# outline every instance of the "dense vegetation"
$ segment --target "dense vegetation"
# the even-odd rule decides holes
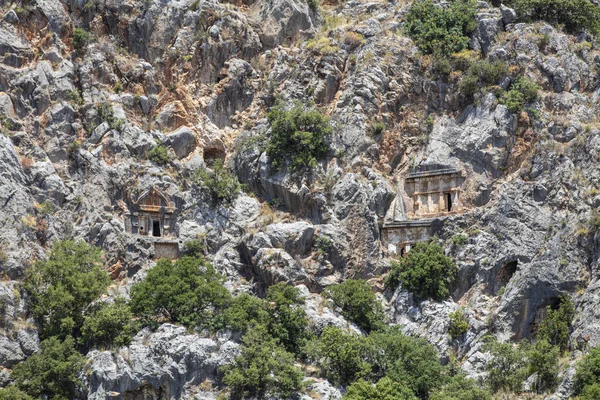
[[[459,52],[467,48],[469,40],[468,36],[477,28],[476,11],[476,2],[472,0],[451,0],[448,7],[437,5],[431,0],[414,1],[405,17],[405,31],[416,43],[424,54],[431,54],[448,55]]]
[[[584,31],[596,36],[600,34],[600,7],[594,4],[589,0],[509,0],[505,3],[513,7],[522,21],[527,21],[544,20],[552,24],[564,26],[565,30],[570,33],[576,34]]]
[[[194,174],[193,179],[194,183],[208,192],[215,203],[223,201],[229,203],[233,201],[235,197],[241,189],[241,186],[236,175],[227,169],[224,165],[223,160],[216,160],[212,165],[210,170],[203,168],[198,169]]]
[[[444,255],[443,249],[437,243],[432,242],[428,243],[417,243],[406,256],[399,261],[392,263],[391,271],[386,281],[388,287],[395,288],[400,284],[406,289],[421,298],[432,298],[436,300],[442,300],[450,295],[450,286],[454,281],[457,271],[456,266],[451,258]]]
[[[316,110],[308,109],[298,104],[288,111],[281,105],[277,105],[270,110],[268,117],[271,127],[271,133],[266,150],[271,160],[272,166],[276,171],[288,165],[292,171],[299,171],[303,169],[316,167],[319,161],[327,155],[329,148],[327,141],[332,132],[329,120]]]
[[[364,280],[355,280],[349,279],[342,283],[331,287],[326,291],[325,295],[331,299],[334,306],[340,310],[343,316],[354,323],[367,333],[382,327],[384,318],[382,308],[371,288]]]

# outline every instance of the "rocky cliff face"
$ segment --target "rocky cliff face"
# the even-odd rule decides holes
[[[231,292],[263,291],[277,281],[303,286],[310,318],[319,325],[346,325],[341,317],[322,305],[321,290],[350,277],[365,278],[379,291],[390,260],[381,241],[381,224],[408,169],[424,163],[454,164],[465,172],[464,213],[437,221],[437,234],[460,269],[450,300],[418,303],[403,289],[381,296],[390,320],[436,344],[443,359],[455,347],[469,375],[481,376],[487,357],[481,348],[481,337],[489,332],[504,340],[531,337],[546,308],[562,294],[572,294],[577,309],[572,341],[600,345],[598,256],[600,235],[589,223],[600,204],[600,124],[600,52],[581,37],[570,36],[545,23],[516,24],[514,10],[479,2],[478,25],[469,45],[487,60],[505,60],[541,86],[534,117],[509,112],[492,91],[477,94],[471,103],[460,97],[457,77],[437,77],[427,60],[400,30],[407,4],[354,1],[315,10],[302,0],[224,2],[199,0],[104,1],[38,0],[24,5],[0,1],[0,206],[0,266],[6,278],[0,283],[2,322],[0,354],[1,380],[7,382],[9,368],[38,349],[37,335],[20,294],[19,282],[33,261],[44,258],[53,241],[73,237],[102,247],[113,281],[110,295],[123,294],[154,265],[152,244],[126,233],[122,200],[155,186],[177,202],[176,234],[181,242],[201,236],[216,268],[225,275]],[[217,378],[217,367],[232,359],[238,346],[232,338],[209,338],[165,324],[153,333],[141,331],[130,346],[115,353],[91,351],[86,371],[88,398],[101,399],[116,391],[125,399],[176,398],[217,398],[204,381]],[[330,153],[313,174],[302,175],[272,170],[260,143],[270,130],[265,115],[275,100],[313,102],[330,117],[334,129]],[[207,161],[224,158],[248,189],[229,204],[216,205],[189,185],[192,172]],[[460,307],[466,308],[471,329],[459,344],[448,341],[448,313]],[[147,152],[161,142],[168,148],[170,160],[164,167],[147,160]],[[311,390],[323,399],[339,399],[341,394],[326,382],[316,381]],[[72,44],[74,26],[85,26],[92,38],[77,50]],[[331,247],[325,254],[315,249],[316,238],[331,238]],[[384,122],[387,129],[375,136],[373,123]],[[465,241],[451,240],[461,234]]]

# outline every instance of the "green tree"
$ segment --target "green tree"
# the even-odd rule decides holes
[[[223,382],[232,389],[232,399],[240,399],[252,396],[263,398],[268,395],[286,398],[302,389],[303,374],[294,364],[294,356],[279,345],[275,339],[270,336],[266,328],[259,325],[248,330],[242,339],[241,355],[236,358],[234,363],[221,368],[224,373]]]
[[[135,330],[133,315],[128,305],[125,301],[118,299],[112,304],[103,303],[97,306],[93,313],[86,317],[81,330],[82,334],[82,342],[88,347],[109,346],[113,345],[120,346],[128,345]]]
[[[223,313],[223,326],[238,332],[245,333],[250,326],[259,325],[267,326],[270,322],[270,315],[265,300],[261,299],[246,293],[242,293],[233,299],[229,307]]]
[[[0,389],[0,400],[34,400],[34,398],[30,396],[26,393],[22,391],[15,386],[8,386]]]
[[[596,36],[600,34],[600,7],[587,0],[508,0],[507,4],[515,8],[520,19],[524,21],[543,20],[556,25],[563,25],[566,31],[570,33],[575,34],[586,31]]]
[[[579,397],[577,398],[580,400],[596,400],[600,399],[600,383],[596,383],[589,385],[585,386],[581,392]]]
[[[477,386],[474,380],[466,378],[462,373],[448,378],[446,383],[430,395],[429,400],[492,400],[492,395],[488,391]]]
[[[451,0],[448,7],[438,5],[429,0],[413,2],[406,15],[404,28],[406,33],[414,40],[424,54],[439,54],[445,56],[462,51],[468,47],[469,36],[477,27],[476,12],[476,2],[472,0]]]
[[[56,337],[51,337],[41,342],[41,350],[15,366],[11,375],[17,387],[35,398],[47,397],[53,400],[68,400],[75,399],[81,384],[79,376],[86,358],[75,350],[75,340],[69,336],[63,342]]]
[[[308,322],[305,311],[300,306],[304,304],[304,300],[300,295],[299,289],[284,283],[279,283],[268,288],[266,301],[270,304],[269,310],[270,312],[269,333],[276,339],[289,351],[297,354],[304,342],[309,337]]]
[[[78,27],[74,29],[73,34],[72,43],[73,47],[77,50],[81,50],[85,46],[86,46],[89,40],[89,33],[83,29]]]
[[[327,118],[315,110],[307,109],[298,104],[287,112],[282,105],[278,104],[270,110],[267,116],[271,126],[271,135],[265,149],[270,158],[274,169],[278,170],[289,164],[292,171],[298,171],[307,167],[312,168],[316,167],[319,160],[324,158],[327,154],[329,147],[325,140],[332,134],[332,129]]]
[[[417,400],[417,398],[411,390],[400,383],[392,381],[390,378],[384,377],[374,385],[366,381],[361,379],[353,383],[348,387],[345,395],[343,396],[343,400]]]
[[[392,268],[390,273],[386,280],[387,287],[395,288],[400,284],[405,288],[416,295],[421,298],[426,298],[430,297],[436,300],[442,300],[450,295],[450,285],[454,282],[457,272],[456,266],[451,258],[444,255],[443,250],[438,244],[432,242],[430,243],[417,243],[406,256],[398,262],[392,263]]]
[[[311,350],[307,351],[311,359],[314,359],[321,369],[322,374],[332,383],[337,384],[347,385],[358,379],[370,377],[372,365],[367,361],[370,357],[371,348],[364,337],[353,334],[347,334],[337,327],[326,327],[322,332],[320,338],[314,342]]]
[[[42,338],[53,336],[64,338],[69,335],[76,335],[84,320],[85,311],[91,302],[95,300],[106,291],[110,281],[108,274],[101,268],[100,250],[83,242],[63,241],[55,244],[52,249],[48,260],[38,262],[28,271],[25,284],[25,288],[29,295],[28,299],[30,310],[40,327],[40,333]]]
[[[589,386],[600,386],[600,347],[592,348],[586,356],[577,364],[575,377],[574,378],[574,394],[583,393],[585,388]],[[594,387],[587,390],[589,391],[596,390]]]
[[[440,385],[442,369],[435,348],[424,339],[407,336],[402,333],[398,326],[381,331],[374,332],[369,335],[368,341],[370,348],[368,352],[368,359],[372,366],[372,374],[376,377],[382,377],[386,376],[398,382],[409,388],[420,398],[427,398],[430,392]]]
[[[570,332],[571,334],[571,323],[575,315],[574,304],[568,296],[564,295],[560,298],[561,300],[558,309],[554,310],[548,305],[546,318],[542,322],[539,329],[537,337],[538,340],[546,340],[549,344],[559,346],[562,351],[568,350]]]
[[[450,313],[449,316],[450,323],[448,331],[452,339],[456,339],[467,332],[469,328],[469,324],[467,319],[462,310],[459,309],[454,312]]]
[[[215,327],[217,323],[216,316],[227,306],[231,299],[229,292],[222,284],[224,280],[222,276],[216,272],[211,264],[202,259],[188,256],[184,256],[174,263],[170,260],[164,259],[159,260],[154,268],[149,270],[145,279],[132,287],[130,304],[132,312],[148,323],[163,319],[190,327]]]
[[[197,185],[207,190],[214,202],[217,203],[223,201],[230,203],[234,200],[236,196],[241,189],[241,186],[236,175],[229,171],[224,165],[222,160],[216,160],[211,167],[212,171],[202,168],[198,169],[195,173],[193,179]]]
[[[147,156],[149,160],[158,165],[165,165],[169,163],[170,159],[168,150],[163,144],[159,144],[148,151]]]
[[[537,341],[535,345],[531,347],[527,354],[528,362],[528,375],[536,374],[536,378],[534,384],[534,388],[539,394],[556,386],[559,369],[558,360],[559,362],[559,347],[551,344],[542,339]]]
[[[485,349],[491,353],[492,359],[485,365],[488,372],[488,383],[492,391],[496,392],[502,389],[517,392],[521,391],[523,382],[527,375],[527,360],[526,353],[521,346],[517,346],[510,343],[499,343],[495,340],[489,339],[486,344]]]
[[[511,86],[510,90],[503,95],[500,99],[500,102],[508,107],[511,112],[516,113],[521,111],[525,105],[538,99],[538,91],[539,87],[536,83],[525,77],[518,77]]]
[[[348,279],[343,283],[329,287],[325,293],[326,296],[330,298],[335,307],[339,308],[343,316],[353,322],[367,333],[382,327],[384,318],[383,310],[381,305],[378,301],[370,286],[363,280]]]

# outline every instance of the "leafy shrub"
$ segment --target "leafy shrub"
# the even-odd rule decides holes
[[[504,61],[498,60],[491,62],[487,60],[483,60],[472,63],[462,79],[459,88],[461,94],[466,97],[470,97],[482,87],[498,84],[503,78],[509,75],[509,70],[508,66]]]
[[[319,1],[317,0],[307,0],[307,3],[310,9],[314,11],[318,10],[319,6]]]
[[[469,324],[467,319],[463,312],[459,309],[449,314],[450,324],[449,329],[449,333],[452,339],[456,339],[467,332],[469,328]]]
[[[108,274],[101,267],[100,250],[83,242],[64,241],[55,243],[47,260],[37,262],[28,272],[26,279],[25,288],[29,295],[29,307],[40,328],[41,337],[46,338],[52,336],[63,338],[77,332],[84,322],[84,312],[92,301],[96,300],[100,295],[106,291],[110,281]]]
[[[538,340],[535,345],[531,347],[527,354],[528,362],[528,375],[537,374],[534,383],[534,390],[540,393],[553,388],[556,386],[559,369],[558,361],[559,357],[559,347],[549,343],[545,340]]]
[[[312,168],[317,166],[318,161],[326,156],[329,149],[326,139],[331,135],[332,129],[327,118],[315,110],[309,110],[300,105],[296,105],[293,109],[286,111],[280,104],[270,110],[268,117],[271,127],[271,135],[266,148],[267,154],[271,157],[272,165],[275,170],[282,168],[288,163],[293,172],[308,167]]]
[[[199,239],[192,239],[184,243],[182,253],[185,255],[193,257],[202,257],[204,253],[205,249],[204,243]]]
[[[22,391],[15,386],[8,386],[0,389],[0,400],[34,400],[34,398],[30,396],[26,393]]]
[[[216,272],[212,265],[202,259],[188,256],[184,256],[174,263],[170,260],[164,259],[159,260],[154,268],[149,270],[145,279],[132,287],[130,304],[132,312],[146,323],[151,323],[164,319],[190,327],[214,327],[217,322],[215,317],[227,306],[231,299],[228,290],[222,286],[223,277]]]
[[[147,156],[149,160],[156,164],[161,165],[165,165],[169,163],[170,159],[169,155],[168,150],[164,145],[160,144],[148,151]]]
[[[575,377],[574,378],[574,394],[585,393],[587,388],[590,386],[600,386],[600,347],[592,348],[588,354],[577,364]],[[598,389],[594,388],[590,388],[586,391],[590,393]]]
[[[386,280],[386,286],[395,288],[400,284],[405,288],[422,298],[426,298],[430,297],[436,300],[440,300],[449,296],[450,292],[450,286],[453,282],[457,273],[457,269],[452,259],[444,255],[443,250],[439,245],[432,242],[433,243],[417,243],[404,258],[397,262],[392,263],[392,268],[390,273]]]
[[[595,400],[600,399],[600,383],[595,383],[591,385],[589,385],[584,387],[580,394],[581,395],[577,398],[580,400]]]
[[[241,355],[236,358],[234,363],[221,368],[224,373],[223,382],[231,388],[233,399],[240,399],[255,396],[262,399],[268,395],[283,398],[288,398],[302,388],[303,373],[294,366],[294,356],[278,345],[276,340],[271,337],[264,326],[258,326],[248,330],[242,339]]]
[[[340,50],[339,47],[333,44],[330,38],[326,37],[318,36],[309,40],[307,43],[306,48],[320,54],[325,55],[329,55],[337,53]]]
[[[492,400],[492,395],[486,390],[478,387],[473,379],[469,379],[464,376],[464,374],[459,374],[449,378],[447,382],[443,386],[436,390],[430,395],[429,400]]]
[[[361,45],[364,45],[366,42],[363,35],[359,33],[355,32],[346,32],[344,35],[344,44],[345,44],[351,49],[353,49]]]
[[[312,348],[308,351],[310,358],[314,359],[321,369],[321,373],[332,383],[346,385],[358,379],[367,377],[371,374],[372,365],[367,361],[371,349],[363,337],[352,334],[345,334],[340,328],[331,326],[323,329],[320,338],[312,343]]]
[[[544,340],[550,344],[559,346],[561,350],[565,351],[568,347],[571,330],[571,323],[575,315],[574,304],[568,296],[561,296],[561,301],[558,309],[554,310],[548,305],[546,318],[542,322],[539,329],[537,337],[538,340]]]
[[[72,43],[73,47],[77,50],[81,50],[85,46],[86,46],[89,40],[89,33],[83,29],[78,27],[74,29],[73,34]]]
[[[570,33],[575,34],[586,31],[594,35],[600,35],[600,8],[588,0],[510,0],[506,3],[515,8],[520,19],[526,21],[539,20],[543,20],[556,25],[564,25],[566,31]]]
[[[468,47],[468,35],[474,31],[477,26],[476,15],[476,3],[472,0],[452,0],[448,7],[435,5],[432,0],[414,1],[405,17],[405,31],[416,43],[424,54],[437,54],[447,55],[462,51]]]
[[[343,316],[353,322],[363,330],[369,332],[382,327],[384,317],[381,304],[378,301],[370,286],[363,280],[357,280],[349,279],[342,283],[328,288],[325,295],[331,299],[334,305],[340,309]]]
[[[538,90],[539,88],[537,84],[529,79],[524,77],[518,77],[511,86],[510,90],[503,95],[500,99],[501,103],[507,106],[511,112],[516,113],[521,111],[525,105],[538,99]]]
[[[35,398],[49,398],[55,400],[68,400],[77,398],[76,394],[81,384],[79,375],[86,358],[75,350],[75,340],[69,336],[63,342],[55,337],[51,337],[41,342],[40,346],[41,350],[15,366],[11,375],[18,388]]]
[[[376,122],[372,124],[371,128],[373,136],[378,136],[382,134],[386,129],[387,128],[384,122]]]
[[[103,303],[97,307],[95,311],[86,317],[81,330],[82,334],[82,340],[88,347],[109,346],[113,345],[120,346],[128,345],[135,330],[133,319],[133,315],[128,305],[122,300],[118,300],[113,304]]]
[[[229,203],[233,201],[238,193],[241,189],[241,186],[236,175],[229,171],[224,165],[222,160],[216,160],[212,166],[212,171],[202,168],[196,171],[193,179],[196,184],[206,189],[215,203],[222,201]]]
[[[308,322],[305,311],[300,306],[305,303],[298,289],[284,283],[279,283],[268,288],[266,301],[270,304],[270,319],[268,327],[271,335],[290,352],[294,353],[298,353],[301,346],[308,337]]]
[[[262,299],[253,296],[246,293],[243,293],[233,299],[229,307],[223,312],[224,326],[225,326],[235,331],[245,333],[250,326],[261,325],[267,326],[269,324],[270,318],[266,302]]]
[[[372,400],[417,400],[417,398],[411,390],[407,388],[401,383],[395,382],[391,379],[385,376],[374,385],[362,379],[352,384],[347,389],[347,393],[343,396],[343,400],[363,400],[367,399]]]
[[[327,236],[323,235],[315,237],[314,246],[320,254],[328,254],[333,248],[333,242],[331,238]]]
[[[485,365],[488,372],[488,384],[494,393],[502,389],[517,392],[521,391],[523,382],[527,376],[527,360],[525,352],[521,348],[510,343],[499,343],[494,340],[490,340],[485,344],[485,349],[490,352],[493,358]]]

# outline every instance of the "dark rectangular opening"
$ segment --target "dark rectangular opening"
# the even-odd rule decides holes
[[[451,193],[446,193],[446,199],[447,211],[450,212],[452,211],[452,198]]]
[[[161,235],[160,228],[160,222],[158,221],[153,221],[153,236],[158,237],[162,236]]]

